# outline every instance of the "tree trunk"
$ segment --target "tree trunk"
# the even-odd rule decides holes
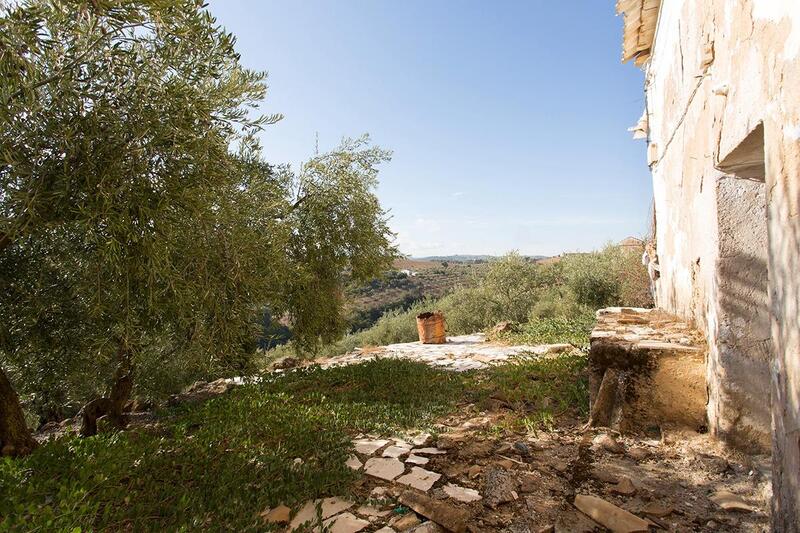
[[[127,419],[123,413],[124,408],[130,397],[133,386],[133,370],[132,355],[130,349],[124,345],[120,347],[120,361],[114,376],[114,380],[109,397],[110,401],[109,414],[112,422],[119,428],[124,428],[127,424]]]
[[[95,399],[86,404],[81,411],[82,421],[80,433],[83,437],[94,436],[97,432],[97,419],[107,414],[112,423],[118,428],[124,428],[127,424],[127,418],[123,412],[132,391],[133,383],[133,366],[131,350],[123,343],[119,350],[119,363],[115,373],[109,396]]]
[[[26,424],[18,396],[14,390],[4,371],[0,367],[0,449],[3,456],[21,456],[30,453],[38,444],[33,438],[29,429]]]

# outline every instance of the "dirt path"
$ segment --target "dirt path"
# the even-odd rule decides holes
[[[631,513],[621,531],[700,531],[751,532],[769,530],[770,468],[768,456],[749,457],[732,451],[705,434],[664,430],[653,436],[624,436],[602,428],[583,431],[584,420],[559,419],[549,431],[527,432],[519,420],[526,415],[496,401],[488,411],[471,404],[460,405],[455,414],[439,421],[435,436],[411,432],[403,435],[360,435],[354,442],[357,451],[348,465],[363,474],[353,488],[353,500],[332,499],[322,516],[336,533],[363,531],[414,531],[421,533],[443,530],[439,524],[453,531],[527,533],[608,531],[601,523],[613,527],[615,509],[604,505],[603,501]],[[551,353],[565,349],[560,346],[539,347],[501,346],[485,343],[480,335],[455,338],[453,344],[432,347],[411,343],[358,352],[321,362],[327,366],[357,363],[375,357],[404,357],[456,370],[470,370],[505,361],[522,352]],[[315,507],[311,501],[294,521],[297,526]]]

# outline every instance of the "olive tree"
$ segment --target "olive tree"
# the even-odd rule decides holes
[[[106,413],[117,425],[124,425],[123,408],[135,384],[136,371],[177,361],[217,368],[245,368],[259,313],[264,306],[292,317],[300,337],[311,344],[338,331],[341,311],[337,282],[346,268],[359,277],[374,277],[394,256],[384,214],[372,193],[378,165],[389,155],[360,141],[346,143],[334,153],[316,158],[297,175],[265,163],[254,133],[281,117],[257,113],[266,90],[265,74],[244,69],[234,48],[235,38],[220,28],[198,0],[30,0],[0,8],[0,314],[0,443],[5,454],[22,454],[33,447],[11,379],[36,401],[63,401],[72,392],[77,400],[94,397],[83,409],[85,433],[92,434],[96,417]]]

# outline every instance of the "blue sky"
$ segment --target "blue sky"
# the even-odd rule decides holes
[[[269,72],[269,93],[263,110],[285,114],[285,119],[262,134],[267,160],[298,165],[314,153],[317,133],[321,152],[336,146],[342,138],[369,133],[375,143],[394,151],[393,160],[382,168],[378,194],[391,219],[402,252],[416,256],[455,254],[500,254],[513,249],[533,255],[592,249],[646,231],[652,191],[642,141],[634,142],[626,130],[637,121],[643,107],[642,74],[638,68],[620,63],[621,20],[614,15],[613,1],[581,0],[572,2],[428,0],[211,0],[210,10],[226,28],[236,34],[244,65]]]

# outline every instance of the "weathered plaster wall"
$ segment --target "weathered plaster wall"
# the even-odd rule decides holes
[[[766,415],[770,396],[762,385],[768,373],[771,377],[771,403],[775,501],[773,517],[774,531],[800,531],[800,267],[800,2],[795,0],[663,0],[646,84],[651,142],[647,154],[652,164],[657,218],[657,245],[662,274],[658,289],[658,304],[695,322],[708,336],[710,351],[708,368],[710,426],[722,436],[756,445],[765,440],[770,421]],[[715,168],[762,122],[765,145],[765,185],[735,181]],[[756,273],[767,254],[768,306],[771,311],[770,343],[757,344],[765,332],[763,286]],[[753,224],[760,210],[765,211],[767,235],[759,238],[757,225],[743,235],[732,232],[730,222],[746,220]],[[735,302],[748,300],[748,306],[737,309]],[[763,353],[771,344],[771,356]]]
[[[765,182],[731,177],[722,177],[717,181],[718,255],[716,262],[716,300],[710,303],[716,310],[717,326],[714,332],[717,342],[713,356],[708,359],[709,413],[718,434],[744,449],[767,450],[771,447],[771,417],[769,401],[770,377],[770,339],[771,331],[768,295],[768,259]]]

